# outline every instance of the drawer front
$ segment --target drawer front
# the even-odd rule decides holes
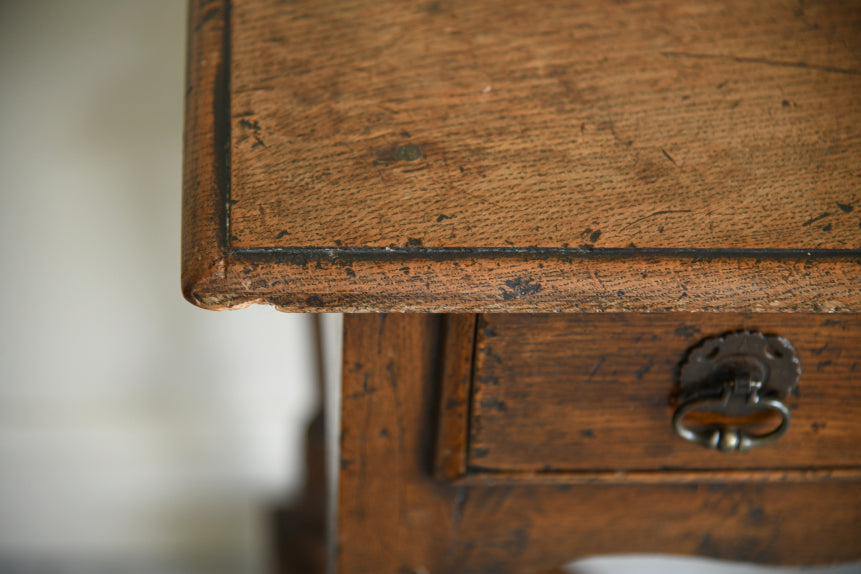
[[[469,472],[547,473],[715,471],[849,471],[861,465],[861,320],[857,315],[779,314],[670,314],[480,315],[476,322],[466,465]],[[688,350],[705,338],[743,329],[784,336],[794,345],[803,372],[796,392],[787,400],[792,416],[788,433],[773,444],[743,452],[721,453],[681,439],[672,427],[678,369]],[[763,426],[779,424],[766,420]]]

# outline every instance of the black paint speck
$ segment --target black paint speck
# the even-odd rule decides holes
[[[650,371],[653,365],[650,363],[640,368],[635,371],[635,376],[636,380],[642,380],[642,377]]]
[[[356,274],[353,269],[348,267],[346,270],[345,269],[347,275],[351,277],[356,277]]]
[[[437,217],[436,221],[439,222],[441,222],[447,219],[452,219],[456,216],[451,216],[443,214],[441,214]]]
[[[592,232],[589,237],[590,242],[594,243],[599,239],[601,235],[601,231],[599,230],[595,230],[597,231]]]
[[[781,103],[782,107],[788,107],[792,104],[789,101],[784,99]]]
[[[422,240],[419,238],[408,238],[406,245],[408,247],[418,247],[422,246]]]
[[[451,398],[447,400],[446,405],[446,409],[450,410],[460,408],[463,404],[463,402],[457,399],[456,399]]]
[[[661,148],[660,148],[663,154],[672,164],[677,165],[674,159],[665,149]]]
[[[320,297],[316,295],[309,296],[305,300],[305,304],[310,307],[315,307],[319,308],[324,306],[324,302]]]
[[[395,152],[396,159],[402,161],[415,161],[421,159],[423,154],[420,146],[413,144],[405,144],[398,147]]]
[[[499,412],[507,412],[507,407],[505,403],[497,399],[485,399],[480,402],[481,407],[484,409],[491,410]]]
[[[816,356],[818,356],[822,354],[828,347],[828,343],[817,349],[812,349],[811,348],[810,353]]]
[[[845,204],[838,202],[836,202],[836,204],[841,211],[848,213],[852,212],[855,208],[850,204]]]
[[[830,232],[832,229],[832,224],[829,223],[821,227],[822,231],[826,232]]]
[[[764,508],[757,506],[750,508],[747,513],[747,517],[749,521],[753,522],[757,522],[761,521],[764,516]]]
[[[485,384],[498,385],[499,381],[496,376],[488,375],[477,377],[477,381],[481,384]]]
[[[591,429],[585,429],[580,431],[580,435],[585,438],[594,438],[594,431]]]
[[[519,298],[538,293],[542,288],[541,284],[533,283],[531,278],[524,281],[520,276],[515,279],[513,280],[506,280],[504,284],[512,290],[509,291],[503,288],[502,291],[502,298],[506,301]]]
[[[692,338],[700,333],[700,329],[694,325],[681,325],[676,328],[674,332],[676,336],[686,339]]]
[[[283,230],[276,235],[276,239],[279,239],[287,235],[289,235],[289,231],[285,230]]]
[[[261,128],[259,124],[256,120],[251,120],[241,119],[239,122],[239,126],[243,128],[248,129],[252,131],[254,135],[255,142],[252,146],[252,148],[262,147],[266,147],[263,141],[260,136]]]
[[[817,216],[809,219],[803,223],[802,222],[802,227],[810,226],[812,224],[831,215],[829,212],[825,212]]]
[[[472,458],[481,458],[486,456],[489,454],[489,450],[490,449],[486,448],[477,447],[472,450]]]

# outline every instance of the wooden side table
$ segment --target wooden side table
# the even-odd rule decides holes
[[[779,1],[545,2],[191,0],[184,180],[183,291],[190,302],[214,310],[268,303],[286,311],[351,313],[345,318],[337,537],[330,560],[344,573],[533,573],[593,554],[641,552],[679,553],[780,564],[827,563],[861,558],[861,104],[861,11],[851,0],[816,4]]]

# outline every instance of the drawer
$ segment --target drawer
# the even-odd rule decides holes
[[[861,463],[861,319],[858,315],[665,313],[651,314],[482,315],[457,319],[449,329],[446,352],[460,359],[446,359],[437,474],[474,478],[542,480],[640,480],[761,479],[781,480],[827,476],[854,476]],[[793,345],[801,367],[800,381],[785,402],[792,416],[788,431],[775,443],[741,452],[722,453],[682,439],[673,428],[673,414],[679,403],[678,372],[689,351],[705,339],[743,329],[782,336]],[[780,415],[761,410],[743,421],[752,435],[780,425]],[[716,415],[700,412],[687,424],[708,426]],[[471,357],[454,352],[457,346],[472,349]],[[440,471],[447,461],[449,472]]]

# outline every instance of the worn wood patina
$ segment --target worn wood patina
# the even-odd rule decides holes
[[[187,106],[184,278],[185,295],[197,304],[215,309],[266,301],[288,310],[418,310],[639,311],[662,310],[851,311],[861,307],[861,198],[858,191],[861,180],[861,11],[854,2],[582,2],[363,2],[195,1]]]
[[[861,428],[857,356],[861,286],[861,15],[858,1],[736,0],[583,1],[445,0],[191,0],[184,168],[183,292],[191,303],[214,310],[268,303],[286,311],[359,311],[345,318],[342,407],[337,516],[327,560],[342,574],[533,573],[593,554],[661,552],[783,564],[827,563],[861,558]],[[802,361],[802,377],[789,403],[793,424],[778,442],[747,453],[723,454],[683,440],[672,430],[677,366],[692,346],[731,330],[755,330],[790,338]]]

